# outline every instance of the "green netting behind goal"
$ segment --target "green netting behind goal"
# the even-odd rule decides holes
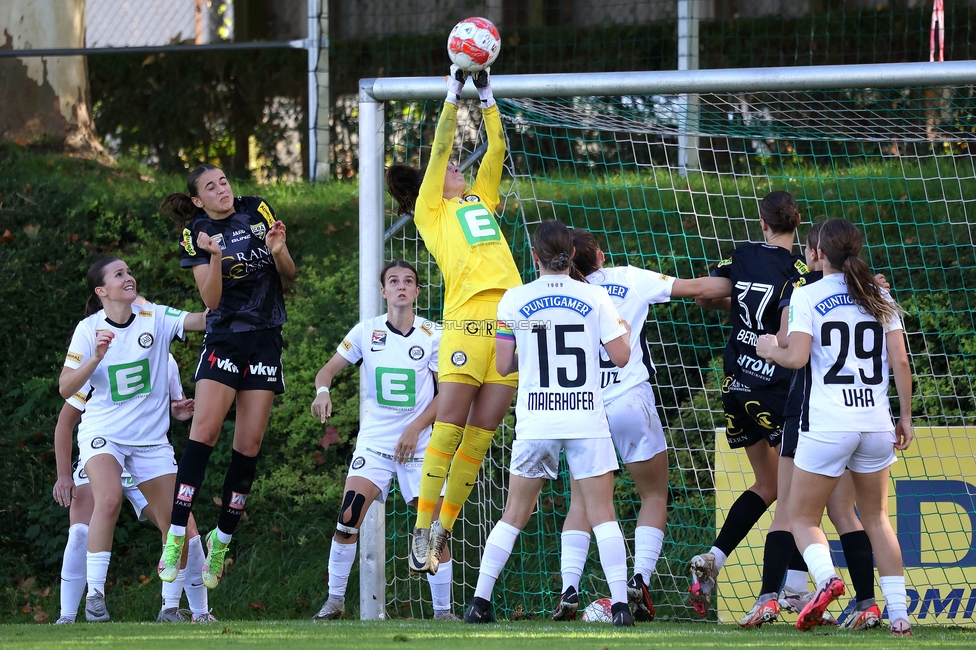
[[[608,255],[608,265],[630,264],[686,278],[703,275],[742,242],[761,241],[757,201],[770,190],[789,190],[798,200],[805,219],[799,235],[814,221],[843,216],[858,225],[867,237],[862,258],[890,280],[895,297],[906,310],[905,324],[916,380],[913,407],[918,427],[937,427],[894,468],[896,492],[891,501],[909,575],[910,612],[916,622],[972,623],[976,601],[975,487],[967,483],[976,446],[973,376],[976,372],[974,222],[976,218],[976,178],[972,148],[976,143],[976,111],[972,87],[701,95],[698,112],[686,123],[682,98],[661,95],[499,101],[510,147],[501,189],[500,220],[525,280],[534,279],[528,239],[536,224],[551,218],[594,231]],[[712,544],[724,497],[716,484],[751,484],[751,475],[716,477],[716,467],[727,468],[729,458],[716,451],[716,428],[725,425],[720,402],[721,356],[728,330],[726,314],[704,312],[691,302],[680,300],[652,308],[646,333],[658,372],[652,380],[670,445],[670,498],[665,545],[650,587],[659,618],[696,619],[687,603],[688,560]],[[569,504],[566,475],[548,485],[495,590],[496,613],[504,617],[548,617],[559,595],[559,532]],[[512,428],[510,415],[499,431],[480,480],[455,529],[455,612],[471,600],[484,541],[503,509]],[[394,494],[387,503],[387,612],[393,617],[429,617],[430,605],[426,580],[408,574],[405,558],[413,515]],[[386,162],[426,163],[440,102],[387,103]],[[386,254],[415,261],[421,270],[420,312],[433,320],[441,317],[441,275],[409,222],[389,235]],[[763,537],[752,536],[734,554],[718,586],[726,610],[735,616],[738,597],[749,604],[757,594]],[[459,114],[458,162],[470,159],[482,142],[477,104],[465,103]],[[639,499],[624,470],[616,478],[617,509],[631,553]],[[678,168],[678,135],[681,123],[696,124],[698,171]],[[582,603],[608,594],[593,543],[582,584]]]

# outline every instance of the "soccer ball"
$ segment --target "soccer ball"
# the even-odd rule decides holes
[[[611,623],[613,619],[612,612],[612,601],[608,598],[604,598],[595,601],[586,606],[580,619],[585,622],[590,622]]]
[[[451,61],[464,71],[471,72],[478,72],[491,65],[496,59],[500,49],[500,35],[494,24],[485,18],[477,17],[471,17],[460,21],[450,33],[447,45],[448,53]]]

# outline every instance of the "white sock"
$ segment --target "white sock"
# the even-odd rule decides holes
[[[105,584],[112,551],[94,552],[89,551],[86,556],[88,596],[94,596],[96,591],[103,595],[105,594]]]
[[[64,551],[61,575],[60,608],[60,617],[76,618],[80,602],[86,586],[87,545],[88,535],[88,525],[78,523],[71,526],[68,532],[68,537]]]
[[[453,574],[453,561],[449,559],[440,563],[437,573],[433,575],[428,574],[427,579],[430,585],[433,607],[435,613],[452,610],[451,593]]]
[[[186,535],[186,526],[179,526],[171,524],[169,528],[168,533],[178,537]]]
[[[646,586],[649,581],[650,577],[656,570],[656,565],[662,549],[664,537],[664,531],[650,526],[638,526],[635,530],[634,563],[634,574],[640,573]]]
[[[585,565],[591,540],[590,532],[569,529],[562,532],[561,539],[561,559],[562,593],[564,593],[572,586],[578,593],[581,575]]]
[[[495,583],[510,556],[513,547],[520,530],[500,520],[492,530],[486,542],[479,572],[475,595],[490,602]]]
[[[185,573],[186,577],[183,587],[191,612],[197,617],[209,612],[208,595],[208,590],[204,585],[202,579],[202,570],[205,559],[205,554],[200,536],[196,535],[188,541],[188,549]]]
[[[223,532],[218,527],[216,530],[216,536],[219,541],[224,544],[229,544],[232,538],[232,534]]]
[[[808,581],[809,577],[807,572],[796,570],[788,570],[786,578],[785,585],[794,591],[800,593],[804,593],[808,591]]]
[[[816,543],[808,546],[803,552],[803,557],[814,580],[818,588],[830,578],[837,575],[833,565],[828,546]]]
[[[593,533],[597,542],[601,564],[611,593],[611,599],[613,603],[627,603],[627,581],[626,548],[621,530],[617,521],[608,521],[593,527]]]
[[[906,580],[903,574],[895,576],[879,576],[879,581],[882,593],[885,600],[889,623],[901,619],[908,621],[906,585]]]
[[[162,607],[164,609],[178,608],[180,604],[186,574],[184,569],[180,569],[174,582],[169,583],[162,581],[161,593],[163,602]]]
[[[715,558],[715,567],[717,572],[720,572],[728,558],[728,557],[723,551],[714,546],[708,551],[713,554]]]
[[[357,544],[341,544],[333,538],[328,565],[328,587],[330,599],[343,599],[345,594],[351,569],[356,559]]]

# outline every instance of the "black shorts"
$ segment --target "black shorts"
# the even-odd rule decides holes
[[[747,447],[765,439],[772,448],[779,444],[782,436],[784,420],[782,414],[785,408],[787,395],[770,392],[763,392],[743,387],[739,390],[723,390],[722,399],[727,421],[726,432],[729,446],[733,449]]]
[[[248,390],[268,390],[280,395],[285,389],[282,362],[282,336],[280,327],[268,329],[228,333],[206,333],[199,360],[193,379],[194,383],[203,379],[213,380],[239,391]]]
[[[800,427],[800,416],[791,416],[786,418],[783,428],[783,432],[780,451],[780,457],[795,458],[799,435]]]

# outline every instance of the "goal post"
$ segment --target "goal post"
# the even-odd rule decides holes
[[[844,215],[866,233],[864,259],[891,281],[895,297],[906,309],[905,325],[915,376],[917,442],[892,469],[891,511],[905,556],[912,621],[973,625],[976,606],[976,480],[976,412],[972,377],[976,375],[976,301],[971,296],[976,277],[976,176],[972,147],[976,147],[976,62],[951,62],[716,70],[492,76],[492,84],[509,142],[498,215],[525,281],[535,278],[528,247],[531,228],[549,217],[594,231],[614,265],[632,264],[685,278],[702,275],[739,243],[759,239],[758,200],[772,189],[789,189],[801,204],[803,235],[810,222]],[[733,496],[750,484],[745,456],[724,449],[720,394],[722,350],[728,330],[720,315],[705,313],[689,301],[653,306],[645,333],[658,371],[653,380],[668,439],[671,492],[665,544],[651,587],[660,618],[695,619],[687,605],[688,559],[708,546]],[[409,220],[395,222],[383,182],[384,168],[394,162],[425,164],[445,86],[443,77],[363,79],[360,83],[360,318],[378,315],[383,308],[376,277],[385,258],[400,257],[417,264],[423,289],[417,311],[438,321],[443,289],[438,270]],[[373,507],[361,541],[361,618],[431,616],[427,582],[407,573],[405,554],[414,515],[392,490],[385,509]],[[546,488],[496,590],[496,613],[513,618],[550,614],[559,589],[559,530],[568,505],[568,484],[563,476]],[[512,416],[504,421],[454,533],[454,612],[472,597],[482,547],[504,504]],[[719,620],[733,620],[750,608],[759,588],[765,518],[733,554],[720,579],[716,609]],[[461,101],[455,145],[463,158],[476,158],[484,139],[476,102]],[[630,551],[639,499],[625,472],[616,477],[617,506]],[[580,592],[587,601],[608,593],[593,547]],[[697,143],[698,169],[686,164],[685,143]],[[470,82],[461,98],[478,99]]]

